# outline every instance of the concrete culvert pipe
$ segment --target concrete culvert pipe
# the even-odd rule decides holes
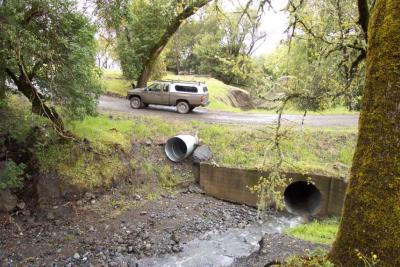
[[[168,158],[172,161],[177,162],[181,161],[193,153],[194,150],[198,143],[198,142],[197,138],[191,135],[178,135],[167,140],[165,147],[165,152]]]
[[[311,183],[304,181],[297,181],[292,183],[285,189],[284,194],[284,200],[287,210],[292,213],[298,215],[315,215],[319,210],[321,203],[321,193],[317,187]]]

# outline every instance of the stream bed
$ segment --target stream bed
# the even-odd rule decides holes
[[[284,229],[297,225],[302,222],[300,218],[280,215],[268,215],[263,222],[254,223],[243,228],[233,228],[223,232],[217,231],[210,231],[184,245],[183,246],[183,251],[179,253],[171,255],[166,255],[156,258],[148,258],[142,259],[137,262],[140,267],[160,266],[165,267],[181,267],[228,266],[232,264],[236,258],[247,256],[259,248],[259,242],[265,233],[281,233]]]

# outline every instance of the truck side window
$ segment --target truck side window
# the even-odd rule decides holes
[[[158,83],[155,83],[153,84],[148,87],[149,91],[156,92],[160,92],[161,90],[162,85]]]
[[[166,92],[169,92],[169,85],[167,84],[164,85],[164,90],[162,91]]]
[[[175,88],[176,91],[181,92],[186,92],[197,93],[198,91],[197,87],[192,86],[176,85]]]

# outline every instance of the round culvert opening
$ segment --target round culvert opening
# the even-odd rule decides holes
[[[319,210],[321,203],[321,193],[317,187],[310,182],[302,181],[297,181],[292,183],[285,189],[284,194],[284,199],[286,207],[289,212],[299,215],[312,215],[316,214]]]
[[[188,149],[185,142],[181,139],[177,137],[173,137],[168,140],[165,147],[165,151],[168,158],[173,161],[176,162],[183,160],[185,158]]]

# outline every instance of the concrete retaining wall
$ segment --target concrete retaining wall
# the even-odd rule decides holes
[[[255,186],[261,176],[267,177],[269,173],[264,173],[257,170],[238,169],[234,168],[218,167],[208,164],[200,164],[200,185],[207,194],[220,199],[251,206],[256,206],[257,202],[257,195],[250,192],[249,187]],[[345,193],[347,186],[346,182],[338,178],[319,175],[292,173],[285,173],[286,178],[291,178],[293,182],[298,181],[307,181],[311,180],[321,193],[322,195],[320,210],[317,214],[318,216],[335,215],[340,215],[344,200]]]

